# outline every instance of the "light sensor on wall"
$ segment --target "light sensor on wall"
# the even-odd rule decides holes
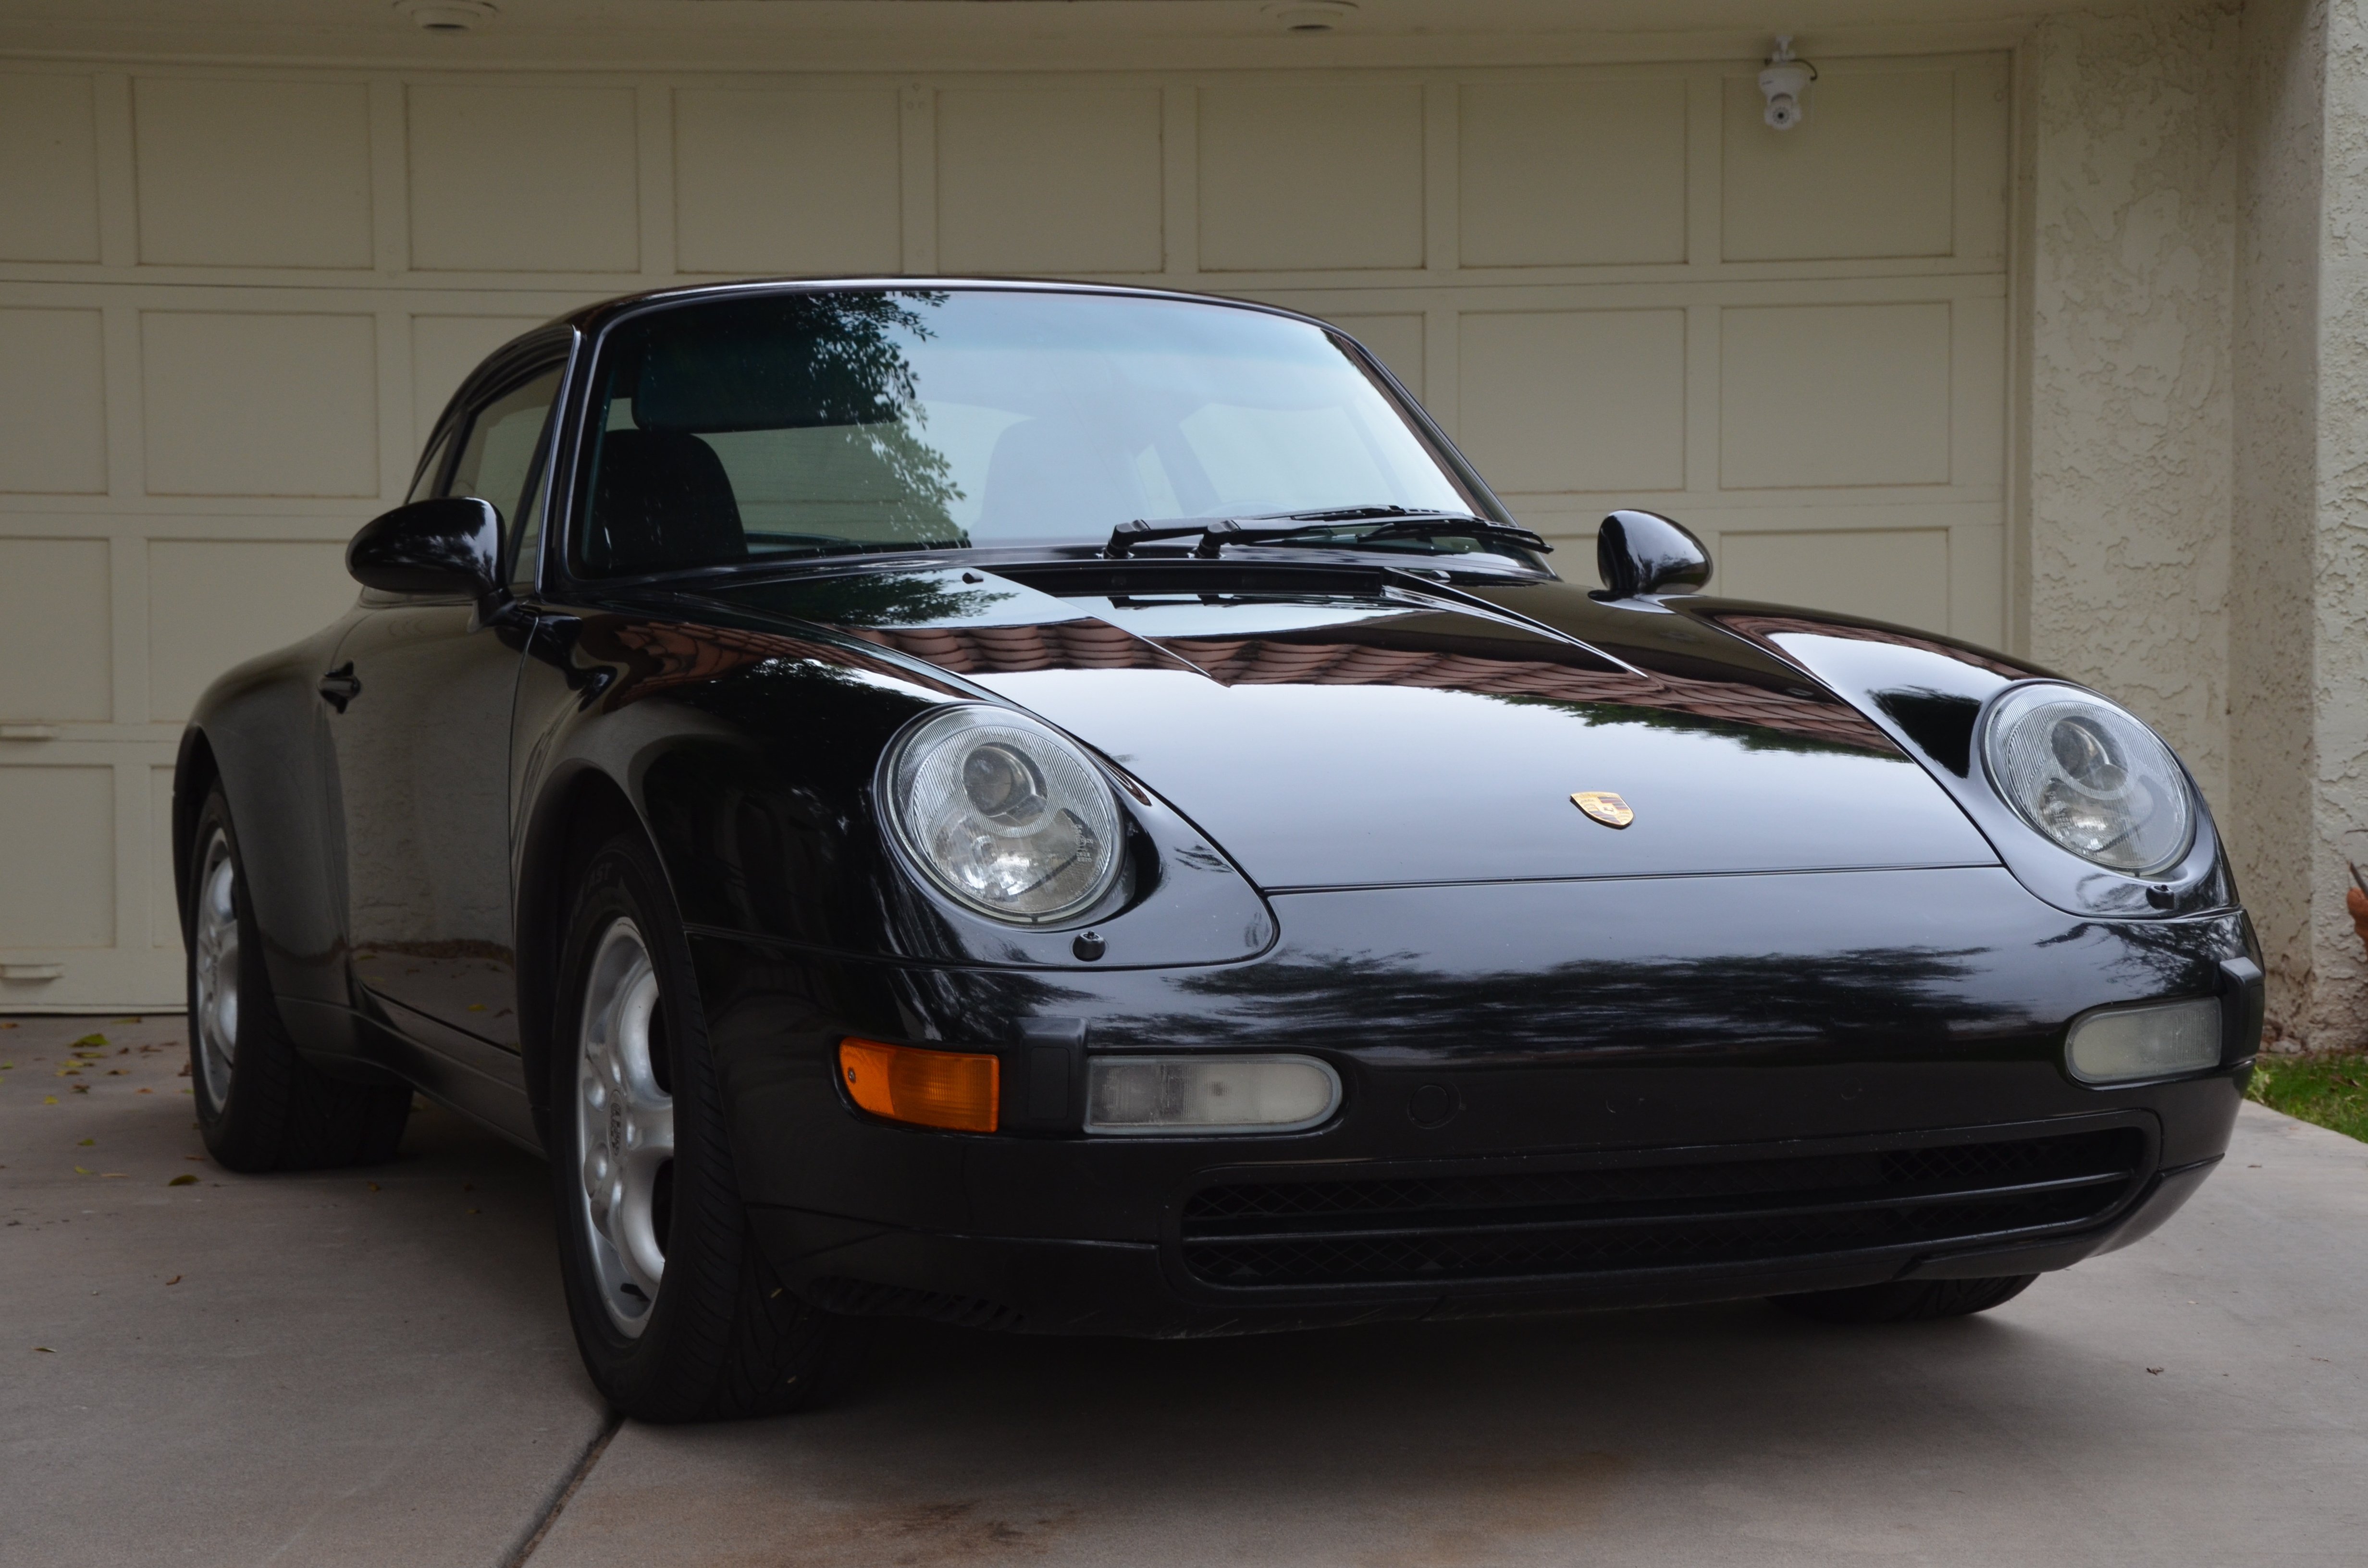
[[[1268,5],[1261,14],[1288,32],[1304,35],[1326,33],[1337,30],[1354,17],[1357,8],[1351,0],[1287,0],[1287,3]]]
[[[1808,86],[1818,76],[1815,65],[1793,55],[1791,35],[1779,35],[1775,50],[1758,76],[1759,85],[1767,101],[1762,119],[1770,129],[1786,131],[1798,126],[1805,116],[1805,96]]]
[[[466,32],[484,27],[496,18],[498,11],[492,0],[396,0],[395,9],[423,30],[445,34]]]

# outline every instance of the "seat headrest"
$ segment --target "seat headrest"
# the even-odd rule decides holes
[[[746,560],[747,548],[734,494],[718,454],[700,437],[682,432],[620,429],[604,433],[585,554],[587,567],[598,575],[624,575]]]

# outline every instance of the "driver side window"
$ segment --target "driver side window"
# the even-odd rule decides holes
[[[514,574],[530,574],[539,529],[538,493],[543,433],[560,384],[562,370],[555,367],[515,387],[481,407],[474,415],[443,495],[474,496],[491,502],[500,514],[510,558],[520,564]]]

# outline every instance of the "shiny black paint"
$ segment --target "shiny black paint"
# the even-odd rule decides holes
[[[497,592],[503,584],[501,518],[489,502],[472,497],[450,496],[416,501],[384,514],[364,526],[349,543],[347,553],[347,573],[365,586],[393,595],[458,596],[477,599]]]
[[[1603,520],[1598,536],[1598,562],[1606,598],[1616,600],[1702,589],[1711,578],[1712,565],[1706,550],[1696,536],[1674,520],[1654,513],[1634,510],[1615,510]]]
[[[2259,1025],[2258,958],[2209,821],[2161,900],[2043,843],[1987,789],[1971,739],[1983,703],[2032,669],[1941,640],[1838,617],[1632,588],[1606,599],[1501,559],[1391,563],[1343,551],[1270,550],[1203,562],[983,551],[584,585],[566,579],[556,545],[515,567],[516,595],[372,602],[322,635],[223,676],[199,705],[176,784],[181,838],[215,769],[241,824],[275,989],[307,1051],[343,1072],[393,1072],[529,1142],[550,1055],[551,949],[574,867],[610,831],[649,835],[688,926],[733,1118],[742,1178],[775,1260],[792,1279],[965,1294],[1012,1304],[1026,1326],[1169,1333],[1489,1308],[1492,1293],[1313,1299],[1252,1308],[1199,1294],[1161,1262],[1173,1211],[1190,1185],[1224,1165],[1585,1155],[2117,1116],[2146,1125],[2161,1176],[2152,1197],[2100,1230],[2011,1258],[1905,1256],[1784,1275],[1624,1278],[1519,1299],[1682,1300],[1925,1274],[2059,1267],[2157,1224],[2224,1146]],[[1118,901],[1056,932],[1005,926],[954,906],[901,867],[877,817],[879,757],[902,724],[947,700],[1025,706],[1096,751],[1122,796],[1134,873]],[[1288,1049],[1323,1053],[1349,1085],[1342,1114],[1315,1131],[1271,1139],[1089,1141],[1066,1115],[980,1138],[880,1125],[839,1093],[831,1051],[848,1033],[1002,1053],[1013,1106],[1025,1101],[1030,1042],[1075,1040],[1084,1051]],[[2221,995],[2229,1007],[2228,1055],[2217,1074],[2107,1090],[2074,1084],[2059,1067],[2065,1023],[2090,1006],[2169,995]],[[597,307],[495,356],[454,403],[598,333],[632,302]],[[558,404],[548,541],[565,533],[585,392],[572,379]],[[1568,804],[1582,788],[1623,792],[1638,821],[1614,834]],[[1446,1085],[1457,1112],[1426,1127],[1407,1113],[1417,1089]],[[358,687],[338,714],[319,683],[347,665]]]

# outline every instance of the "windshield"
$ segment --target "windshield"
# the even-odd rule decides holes
[[[576,571],[601,577],[721,564],[758,557],[858,550],[1101,546],[1121,523],[1366,507],[1502,517],[1485,494],[1461,482],[1374,378],[1322,327],[1250,309],[1124,296],[1020,291],[876,290],[770,295],[677,306],[623,323],[606,340],[598,382],[588,517],[575,547]]]

